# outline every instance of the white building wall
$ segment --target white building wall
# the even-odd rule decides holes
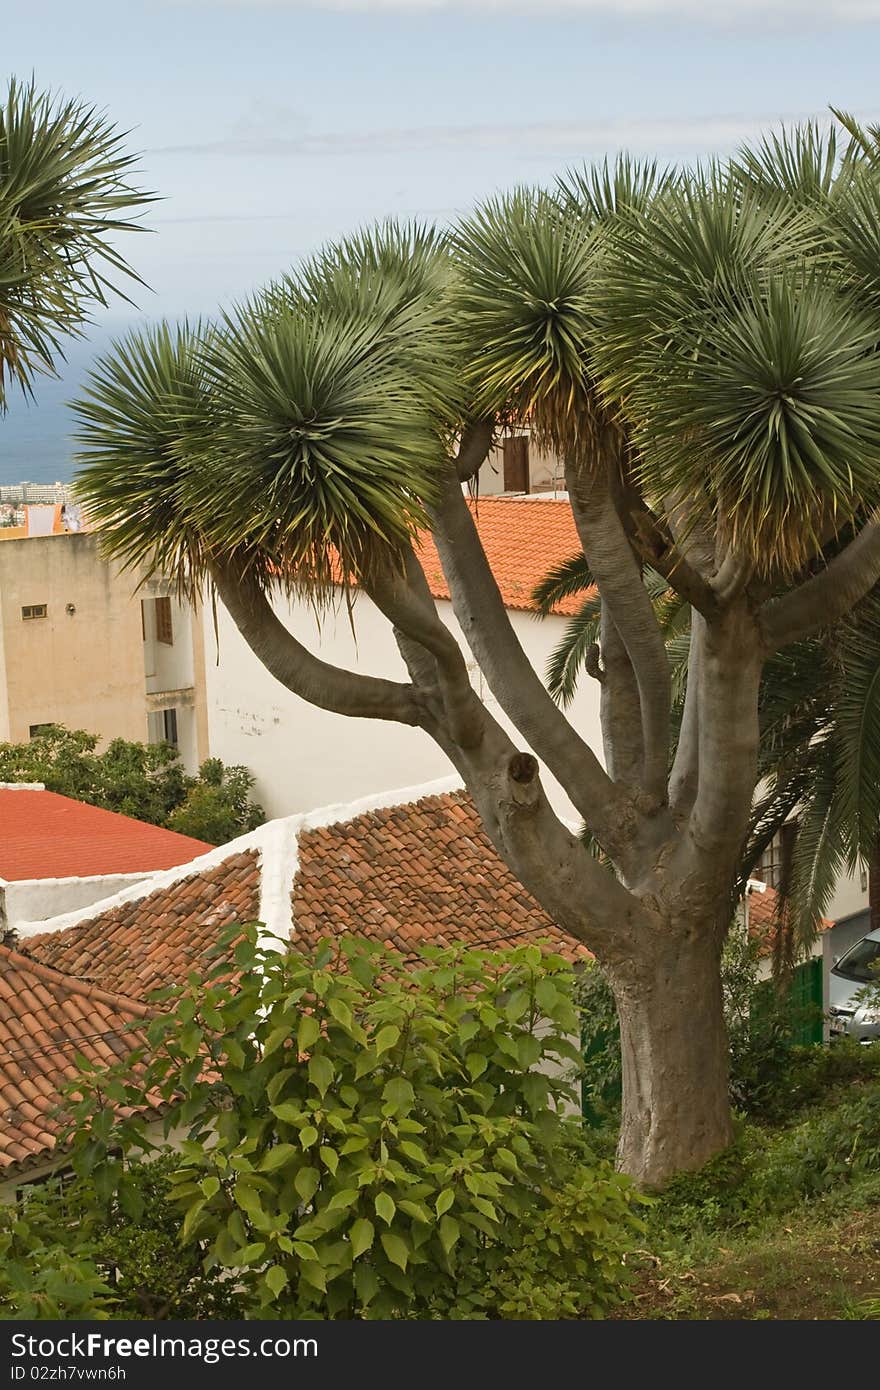
[[[0,881],[0,918],[10,928],[42,921],[99,902],[123,889],[152,877],[150,872],[113,875],[18,881]]]
[[[347,802],[378,791],[434,780],[452,771],[446,757],[424,732],[384,721],[349,719],[317,709],[296,697],[272,677],[250,651],[222,604],[217,605],[219,652],[209,605],[205,609],[206,690],[211,754],[228,763],[246,765],[256,777],[255,794],[272,818],[334,802]],[[319,633],[313,611],[303,601],[278,598],[275,607],[280,619],[296,637],[328,662],[389,679],[408,680],[388,622],[364,595],[356,596],[353,634],[344,610],[323,616]],[[538,619],[528,612],[511,612],[513,625],[536,670],[543,676],[549,654],[563,632],[564,618]],[[585,676],[569,712],[573,724],[601,757],[598,684]],[[467,651],[473,684],[502,723],[510,728],[485,686],[482,675]],[[545,773],[544,785],[556,808],[574,818],[573,808],[557,783]],[[438,601],[438,613],[465,646],[448,601]],[[514,735],[518,748],[524,746],[521,736]]]

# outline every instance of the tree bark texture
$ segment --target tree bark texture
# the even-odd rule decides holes
[[[675,931],[643,945],[639,953],[606,966],[616,999],[620,1024],[623,1082],[622,1121],[618,1152],[620,1167],[646,1188],[659,1186],[675,1173],[697,1168],[732,1142],[732,1124],[728,1093],[728,1044],[724,1020],[720,975],[720,941],[715,931],[705,929],[705,922],[678,923]]]

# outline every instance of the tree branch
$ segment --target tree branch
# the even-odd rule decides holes
[[[841,619],[880,581],[880,515],[875,514],[843,551],[828,563],[825,569],[784,595],[765,602],[759,611],[759,621],[768,649],[772,651],[800,640]]]
[[[716,624],[706,626],[700,644],[697,725],[698,755],[698,785],[690,820],[693,839],[703,852],[714,858],[720,873],[733,868],[745,837],[758,771],[759,726],[758,693],[765,656],[753,615],[743,599]]]
[[[464,656],[454,636],[438,616],[420,565],[411,549],[405,557],[406,574],[389,567],[369,581],[366,592],[395,629],[429,653],[434,660],[437,684],[442,697],[448,730],[453,742],[464,748],[476,746],[484,736],[483,707],[471,685]]]
[[[644,753],[639,696],[631,663],[606,605],[602,602],[600,618],[600,649],[602,661],[602,686],[600,698],[600,712],[606,767],[611,777],[617,782],[633,786],[638,786],[644,763]]]
[[[456,619],[498,703],[532,749],[556,777],[607,853],[613,856],[630,844],[638,813],[629,795],[612,781],[589,746],[579,736],[552,699],[518,641],[457,478],[451,471],[439,502],[432,510],[432,531],[450,591]]]
[[[464,429],[458,451],[453,463],[458,478],[461,483],[469,482],[478,474],[490,451],[494,440],[495,426],[494,417],[477,421]]]
[[[701,653],[705,632],[705,624],[701,615],[692,614],[686,691],[682,719],[677,746],[669,781],[670,806],[674,812],[681,815],[691,810],[698,788],[699,764],[699,696],[701,680]]]
[[[218,594],[252,651],[277,680],[302,699],[321,708],[347,716],[388,720],[414,726],[421,723],[420,703],[414,686],[367,676],[334,666],[319,659],[298,641],[279,620],[259,586],[243,574],[228,566],[213,564],[210,575]]]
[[[486,736],[477,750],[453,750],[452,757],[477,807],[486,833],[515,876],[560,926],[591,949],[601,952],[605,945],[628,943],[633,951],[644,934],[659,925],[652,912],[630,893],[608,868],[599,863],[580,840],[555,814],[541,786],[537,761],[531,753],[517,751],[506,733],[487,711]]]
[[[643,561],[651,566],[666,579],[671,587],[696,610],[708,618],[715,616],[718,610],[718,599],[711,585],[697,569],[690,564],[669,533],[633,487],[626,487],[623,492],[624,526]]]
[[[645,791],[660,805],[666,800],[671,699],[671,675],[663,636],[613,497],[608,465],[595,459],[589,469],[569,456],[565,466],[567,487],[579,537],[600,593],[631,662],[639,694],[644,754],[640,782]]]

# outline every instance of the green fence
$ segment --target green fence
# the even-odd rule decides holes
[[[790,1024],[790,1040],[793,1045],[806,1045],[821,1044],[824,1039],[823,1000],[823,963],[821,957],[813,957],[795,968],[784,1001],[784,1008]],[[768,980],[761,987],[759,998],[763,997],[766,1007],[773,1007],[777,1001],[774,984]]]

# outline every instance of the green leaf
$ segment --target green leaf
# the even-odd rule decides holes
[[[290,1029],[287,1024],[283,1024],[272,1030],[268,1035],[263,1044],[263,1056],[268,1057],[289,1040],[290,1036]]]
[[[311,1058],[308,1065],[309,1077],[311,1082],[319,1092],[323,1099],[334,1078],[334,1066],[327,1056],[320,1054]]]
[[[320,1158],[331,1173],[335,1175],[339,1164],[339,1156],[335,1149],[328,1145],[321,1145],[319,1152]]]
[[[202,1180],[200,1187],[205,1197],[209,1199],[215,1195],[220,1189],[221,1184],[219,1178],[213,1175],[211,1175]]]
[[[275,1105],[271,1105],[271,1112],[278,1119],[284,1123],[299,1126],[302,1120],[302,1108],[294,1102],[288,1101]]]
[[[264,1276],[264,1281],[272,1294],[277,1297],[288,1282],[288,1276],[285,1270],[280,1265],[273,1265],[266,1272]]]
[[[407,1114],[414,1104],[415,1096],[412,1084],[405,1077],[393,1077],[386,1084],[383,1090],[384,1109],[386,1114]]]
[[[380,1029],[376,1037],[375,1044],[375,1048],[378,1056],[394,1047],[399,1040],[400,1036],[400,1029],[393,1025],[386,1025]]]
[[[243,1266],[245,1266],[259,1262],[264,1256],[266,1249],[266,1243],[263,1241],[249,1244],[239,1249],[236,1253],[237,1262]]]
[[[396,1205],[392,1197],[388,1193],[383,1191],[378,1194],[375,1199],[375,1206],[376,1214],[390,1226],[394,1219],[396,1211]]]
[[[296,1175],[294,1179],[294,1186],[298,1194],[304,1202],[310,1202],[320,1183],[320,1174],[317,1168],[311,1167],[303,1167]]]
[[[448,1215],[443,1215],[440,1220],[439,1227],[439,1235],[444,1251],[448,1255],[461,1236],[461,1229],[458,1221]]]
[[[435,1203],[435,1209],[438,1219],[453,1206],[455,1199],[455,1194],[452,1188],[446,1188],[439,1193]]]
[[[326,1275],[323,1267],[319,1261],[304,1260],[300,1267],[301,1276],[310,1284],[322,1292],[326,1292],[327,1284]]]
[[[349,1233],[351,1243],[353,1260],[357,1258],[371,1248],[374,1240],[375,1230],[372,1222],[365,1218],[359,1218],[353,1224]]]
[[[356,1203],[360,1195],[359,1189],[355,1188],[346,1188],[334,1193],[328,1204],[328,1210],[332,1210],[350,1207]]]
[[[479,1052],[472,1052],[467,1055],[466,1063],[469,1074],[472,1080],[476,1080],[487,1068],[488,1064],[488,1060],[486,1056]]]
[[[263,1173],[276,1171],[291,1162],[298,1162],[300,1157],[300,1150],[290,1143],[281,1143],[271,1147],[263,1157],[258,1165],[258,1171]]]
[[[313,1146],[318,1138],[318,1131],[313,1125],[306,1125],[300,1131],[299,1138],[301,1146],[304,1150]]]
[[[350,1007],[342,1000],[338,998],[331,998],[328,1002],[327,1006],[331,1015],[341,1026],[347,1030],[351,1030],[353,1023],[353,1017]]]
[[[308,1053],[319,1037],[321,1031],[319,1020],[313,1015],[303,1014],[300,1019],[297,1031],[297,1047],[300,1054]]]
[[[404,1240],[399,1236],[389,1232],[383,1232],[380,1237],[381,1243],[389,1260],[405,1272],[408,1262],[408,1251]]]

